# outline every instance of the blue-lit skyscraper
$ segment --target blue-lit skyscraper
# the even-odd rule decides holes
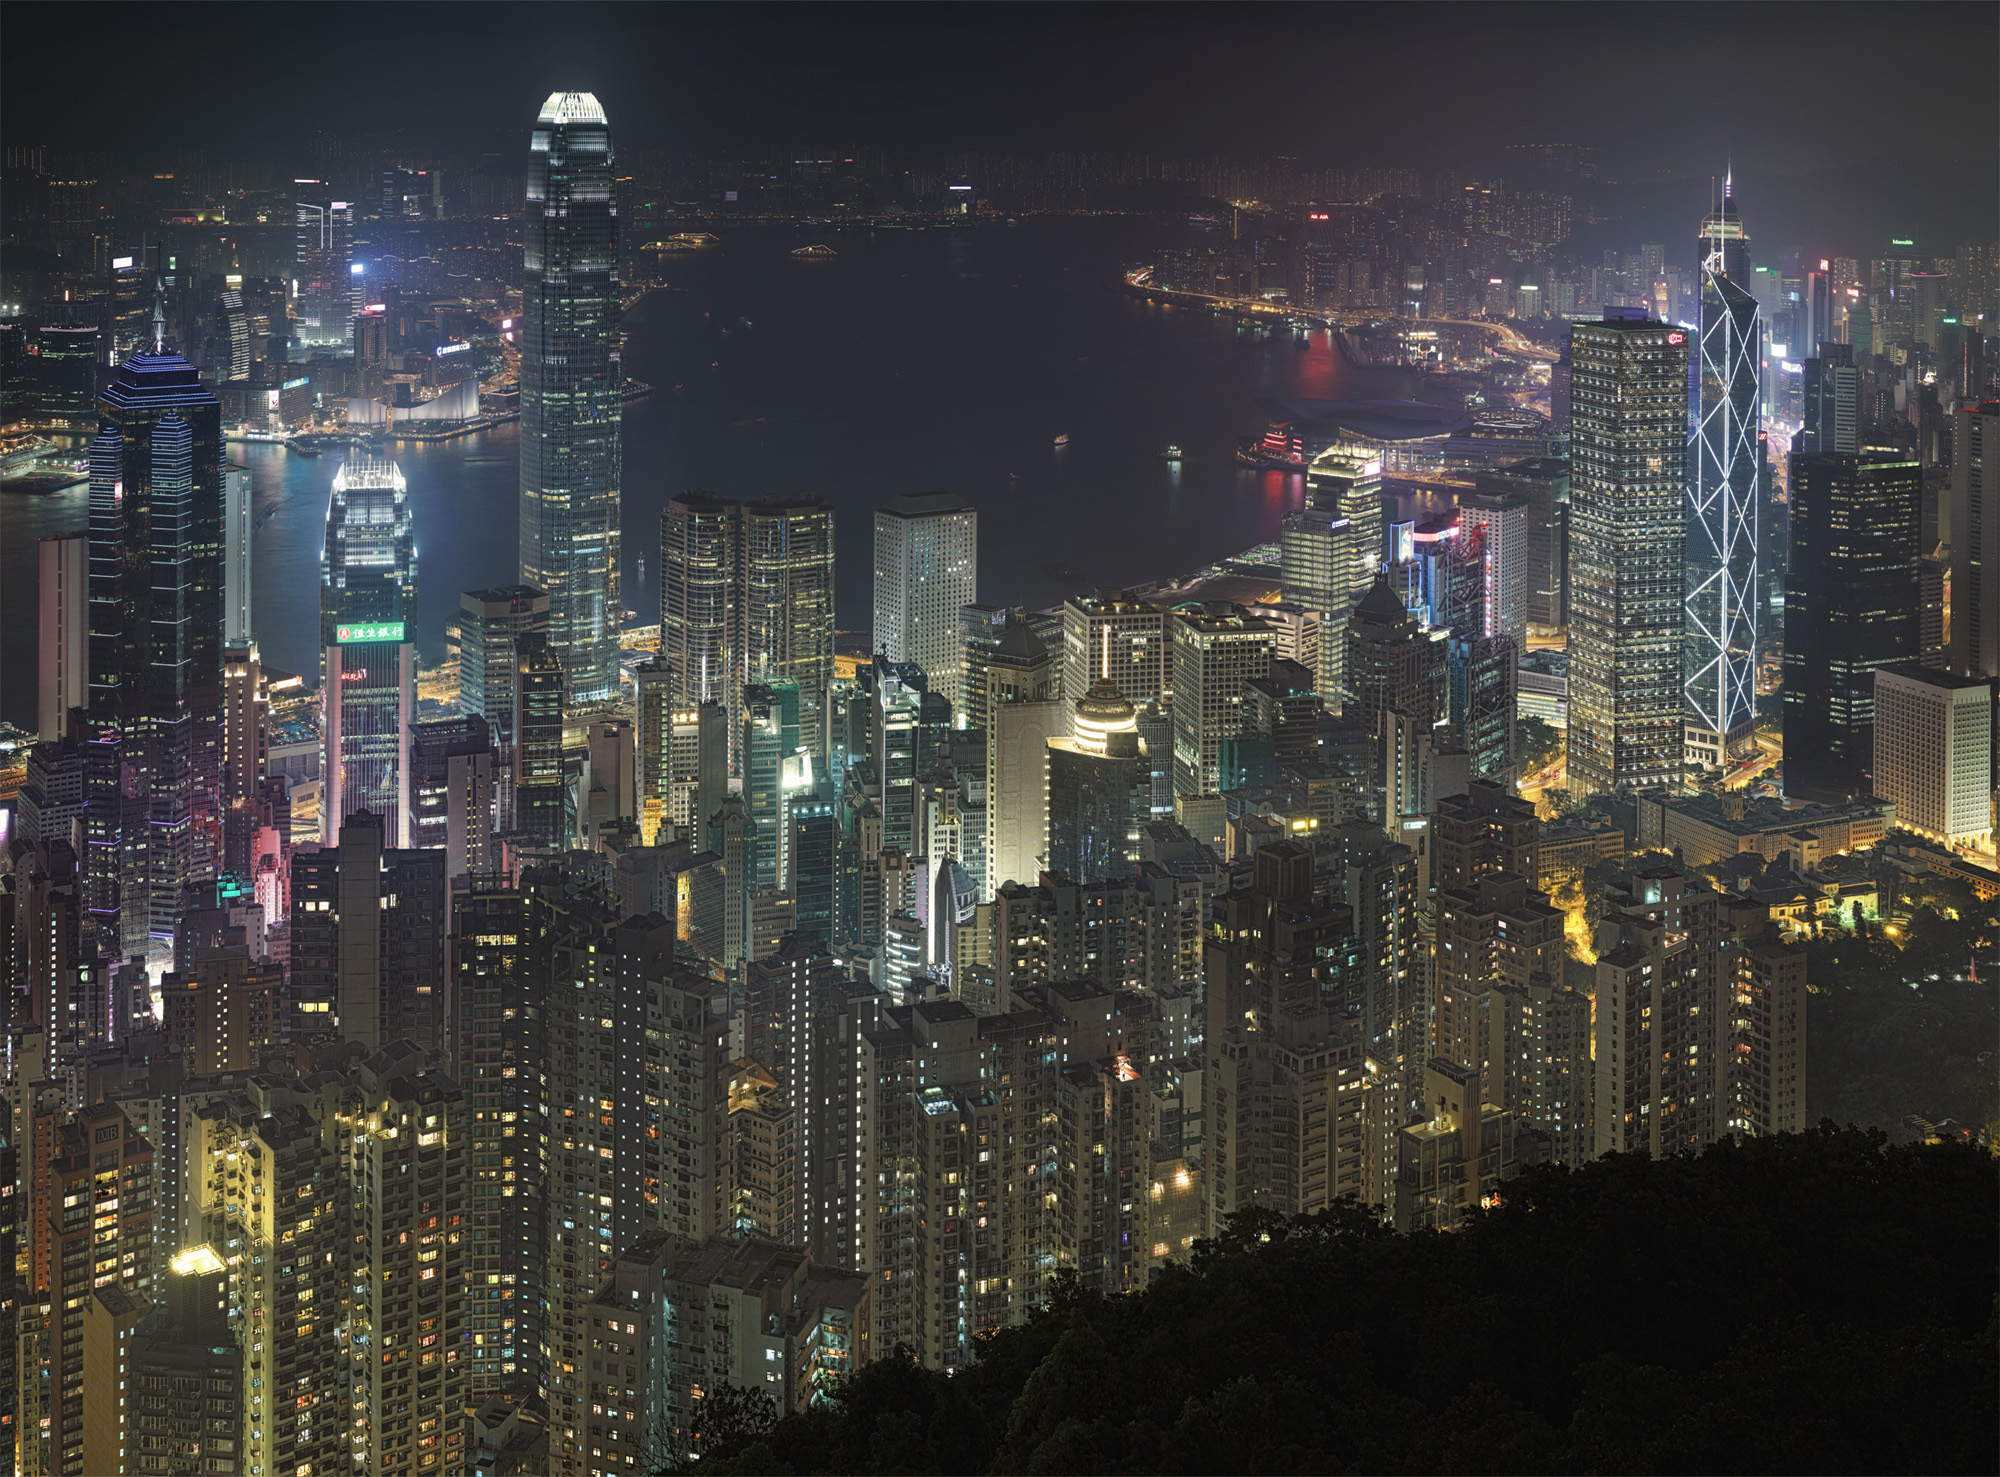
[[[1747,288],[1748,240],[1726,183],[1722,205],[1704,221],[1697,421],[1691,436],[1686,545],[1686,625],[1683,652],[1687,760],[1707,768],[1719,767],[1730,749],[1748,740],[1755,726],[1755,670],[1758,644],[1759,472],[1761,461],[1761,329],[1758,304]]]
[[[562,666],[570,700],[582,703],[603,702],[618,694],[618,663],[621,431],[622,408],[616,208],[607,116],[590,93],[555,93],[544,104],[532,134],[527,176],[520,379],[520,582],[549,593],[551,644]]]
[[[401,470],[389,460],[356,454],[334,475],[322,564],[323,840],[333,844],[347,815],[365,809],[381,817],[385,847],[410,847],[411,730],[415,719],[415,649],[414,638],[416,558],[412,516]]]
[[[211,874],[217,862],[213,821],[219,804],[223,607],[223,448],[219,402],[183,356],[166,346],[157,310],[153,342],[126,360],[98,401],[99,429],[90,446],[88,611],[90,635],[87,843],[88,902],[105,951],[128,957],[171,939],[179,917],[183,884]]]

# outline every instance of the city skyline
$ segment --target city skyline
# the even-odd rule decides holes
[[[53,8],[7,9],[0,378],[0,1477],[204,1469],[228,1477],[659,1477],[668,1471],[1986,1471],[2000,1463],[1990,1398],[2000,917],[2000,618],[1991,454],[2000,426],[2000,208],[1991,211],[1994,13],[1963,7],[1543,7],[439,7],[266,9],[103,10],[101,96],[30,111],[59,52]],[[174,108],[192,41],[211,74],[268,85]],[[146,127],[116,79],[149,59]],[[1438,1360],[1439,1329],[1468,1331],[1478,1357]]]

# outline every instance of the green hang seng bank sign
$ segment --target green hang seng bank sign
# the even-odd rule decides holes
[[[352,644],[374,642],[401,642],[405,640],[406,622],[375,622],[341,625],[336,628],[336,639],[339,644]]]

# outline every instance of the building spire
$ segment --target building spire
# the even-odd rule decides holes
[[[164,289],[163,278],[156,276],[156,288],[153,317],[154,351],[156,355],[164,354]]]

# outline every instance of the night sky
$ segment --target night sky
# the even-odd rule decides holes
[[[3,9],[6,134],[110,146],[140,130],[164,149],[199,143],[225,157],[245,157],[314,125],[345,133],[401,129],[414,147],[509,148],[542,96],[558,87],[595,90],[626,140],[714,152],[871,144],[892,149],[1124,148],[1161,154],[1284,153],[1315,160],[1480,166],[1494,145],[1542,138],[1597,141],[1611,179],[1705,173],[1729,153],[1746,172],[1808,174],[1899,152],[1992,156],[2000,9],[1990,4],[1258,5],[727,6],[527,4],[15,4]]]

